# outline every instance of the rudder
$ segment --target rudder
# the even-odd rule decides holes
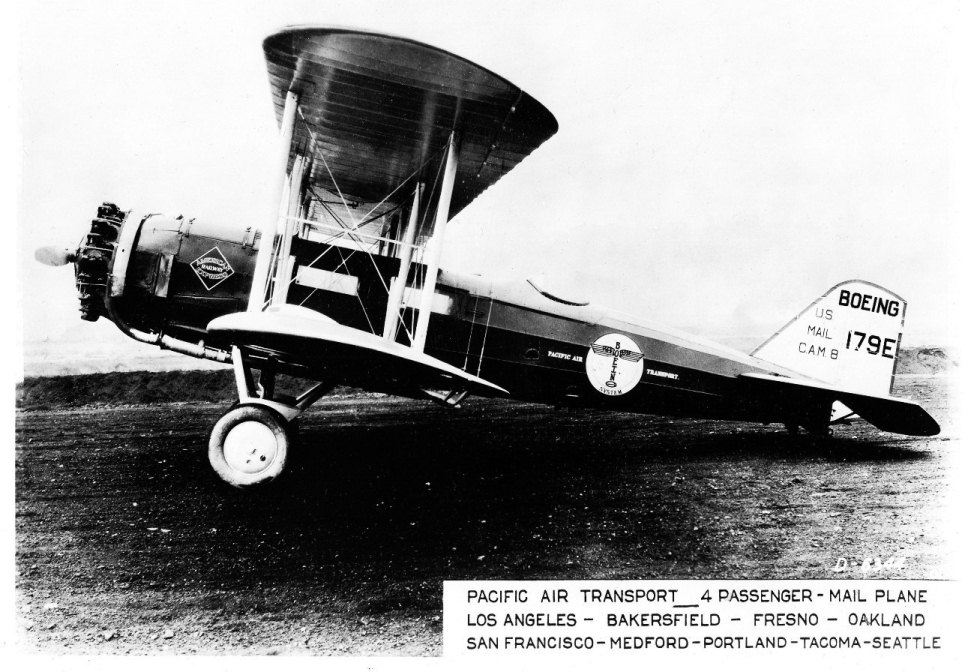
[[[798,372],[806,376],[848,389],[874,395],[891,395],[907,304],[905,300],[881,286],[861,280],[850,280],[835,285],[754,351],[753,356]]]

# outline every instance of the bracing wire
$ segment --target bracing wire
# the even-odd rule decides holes
[[[367,254],[386,293],[390,292],[389,286],[373,256],[371,249],[365,248],[365,243],[353,235],[354,231],[400,208],[401,204],[372,217],[374,212],[422,171],[424,167],[449,148],[452,138],[438,150],[425,159],[416,169],[364,215],[361,221],[357,221],[328,163],[319,143],[312,124],[306,118],[299,108],[299,115],[308,130],[312,143],[315,147],[315,154],[320,158],[344,208],[352,222],[351,228],[310,188],[317,201],[345,231],[346,235],[359,247],[346,257],[339,252],[342,262],[338,268],[344,267],[350,257],[360,250]],[[405,330],[411,343],[414,335],[405,322],[405,309],[400,305],[399,322]],[[425,269],[423,264],[424,250],[418,247],[422,278],[418,286],[425,288]],[[445,163],[440,161],[430,194],[435,193]],[[426,219],[429,213],[428,207],[423,211],[418,230],[424,232]],[[363,304],[363,312],[370,328],[374,334],[374,329]],[[317,291],[313,289],[298,305],[303,305]],[[329,250],[325,250],[309,266],[316,264]],[[407,279],[400,277],[397,281],[406,283]],[[329,240],[335,240],[339,235],[333,235]]]

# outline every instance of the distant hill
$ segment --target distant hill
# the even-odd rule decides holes
[[[902,349],[899,354],[898,365],[895,374],[904,375],[924,375],[950,373],[958,368],[958,362],[953,359],[945,348],[928,346],[914,348]]]
[[[142,371],[38,377],[27,378],[23,383],[17,385],[16,404],[18,408],[35,410],[93,405],[135,405],[173,402],[230,404],[238,399],[232,370],[214,371],[176,371],[160,372]],[[304,390],[304,383],[280,375],[276,382],[276,391],[290,395]],[[329,394],[337,396],[366,393],[351,388],[339,387]]]
[[[236,398],[233,374],[230,370],[217,371],[119,372],[51,376],[26,378],[17,388],[17,406],[26,409],[36,409],[80,406],[92,404],[113,405],[170,402],[227,402]]]
[[[153,372],[149,371],[118,372],[38,377],[28,377],[16,387],[16,406],[22,409],[38,409],[92,405],[130,405],[171,402],[218,403],[229,404],[237,398],[232,370],[211,370]],[[932,375],[946,373],[956,369],[958,364],[949,357],[945,349],[936,347],[921,347],[901,350],[896,373],[911,375]],[[298,388],[290,381],[281,376],[277,386],[281,391],[291,392]],[[359,394],[350,388],[336,389],[335,394]]]

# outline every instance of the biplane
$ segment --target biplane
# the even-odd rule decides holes
[[[104,202],[76,250],[40,249],[36,258],[51,265],[73,263],[82,319],[107,318],[135,341],[233,366],[239,399],[215,424],[208,445],[211,466],[227,482],[240,488],[270,481],[285,470],[294,421],[337,384],[453,405],[473,395],[630,412],[782,424],[826,435],[831,425],[857,415],[884,431],[913,435],[935,435],[940,427],[916,402],[891,396],[907,303],[891,290],[856,279],[833,286],[750,355],[590,304],[539,279],[500,282],[439,267],[449,222],[559,130],[556,119],[540,102],[499,75],[452,53],[410,39],[362,31],[313,26],[289,28],[266,37],[263,45],[280,133],[274,198],[267,216],[251,223],[220,223],[125,210]],[[298,395],[281,394],[274,383],[281,373],[306,382]]]

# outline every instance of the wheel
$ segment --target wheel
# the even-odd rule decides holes
[[[220,478],[234,487],[243,488],[270,482],[284,471],[288,455],[289,441],[285,420],[272,410],[254,405],[241,405],[231,409],[221,417],[215,425],[210,438],[208,456],[211,465]]]

